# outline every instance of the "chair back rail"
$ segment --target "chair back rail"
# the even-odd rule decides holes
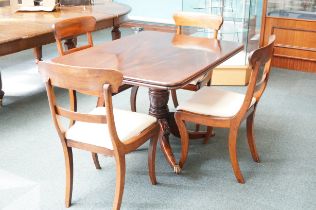
[[[70,111],[63,108],[59,106],[55,106],[55,110],[56,114],[72,120],[77,121],[92,123],[100,123],[105,124],[107,123],[106,116],[102,115],[83,114],[81,113]]]
[[[266,87],[268,81],[269,75],[271,68],[271,63],[273,55],[273,51],[275,39],[275,35],[271,35],[269,38],[269,42],[268,45],[253,51],[249,56],[249,66],[251,70],[251,74],[248,86],[243,104],[240,110],[237,114],[237,116],[244,116],[248,109],[254,96],[256,99],[256,104],[257,104],[261,97]],[[264,68],[262,73],[261,78],[258,78],[259,74],[261,68]]]
[[[185,26],[198,27],[202,28],[206,28],[214,30],[214,38],[217,39],[218,33],[223,23],[223,17],[219,16],[216,16],[202,13],[186,12],[178,12],[173,15],[173,18],[177,27],[177,34],[181,34],[182,32],[182,27]]]
[[[49,79],[52,86],[61,87],[59,88],[69,89],[77,91],[86,93],[90,95],[101,96],[103,92],[103,84],[110,84],[111,86],[112,92],[116,93],[121,85],[123,78],[122,73],[116,70],[109,69],[93,68],[89,68],[74,66],[65,65],[53,63],[43,62],[39,62],[39,70],[43,78],[46,82]]]
[[[89,48],[93,46],[93,43],[90,44],[89,42],[89,44],[74,48],[72,48],[68,50],[63,52],[63,55],[71,54],[71,53],[85,49]]]

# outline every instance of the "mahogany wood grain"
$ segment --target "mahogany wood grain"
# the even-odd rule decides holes
[[[250,151],[254,161],[259,162],[259,157],[255,145],[255,140],[253,127],[255,111],[262,95],[267,85],[268,80],[271,67],[271,63],[273,55],[273,50],[275,37],[273,34],[270,38],[268,45],[252,52],[249,56],[249,64],[251,71],[251,75],[243,103],[236,115],[229,117],[211,116],[194,113],[183,110],[178,110],[175,114],[175,118],[180,131],[182,146],[181,155],[179,164],[181,168],[184,166],[188,155],[189,145],[189,136],[185,124],[187,122],[191,122],[208,126],[213,127],[229,128],[229,133],[228,144],[231,163],[236,178],[239,183],[243,183],[245,182],[238,163],[236,147],[239,127],[243,120],[247,118],[247,134]],[[250,106],[253,96],[256,100],[255,105]],[[259,74],[261,67],[263,67],[262,75]]]
[[[97,170],[101,168],[98,161],[97,153],[114,156],[116,163],[116,186],[113,207],[114,210],[120,209],[124,189],[126,165],[125,160],[125,155],[135,150],[149,139],[151,139],[148,157],[149,176],[152,184],[156,184],[155,167],[155,155],[159,132],[159,126],[157,121],[150,125],[137,135],[130,138],[123,142],[119,138],[116,130],[113,111],[112,100],[112,94],[118,91],[122,83],[123,77],[122,73],[116,70],[79,67],[70,66],[51,63],[39,62],[39,71],[45,83],[48,97],[49,104],[54,124],[60,139],[64,152],[66,171],[66,185],[65,206],[68,207],[71,205],[73,182],[73,161],[72,148],[76,148],[92,152],[93,160],[95,161]],[[108,124],[103,128],[108,129],[113,147],[113,150],[107,148],[80,142],[66,138],[66,134],[67,128],[64,128],[60,122],[61,118],[65,118],[77,122],[77,121],[95,123]],[[56,97],[54,93],[54,87],[83,92],[87,94],[104,98],[105,110],[104,115],[96,115],[80,113],[76,111],[61,108],[57,103]],[[72,103],[77,100],[71,100]]]
[[[228,59],[243,49],[243,45],[238,43],[212,39],[192,37],[184,35],[178,35],[160,32],[144,32],[128,36],[115,41],[109,42],[57,58],[52,59],[52,62],[58,63],[92,68],[115,69],[119,71],[123,74],[123,83],[136,86],[149,87],[150,105],[149,113],[158,119],[161,127],[160,144],[169,164],[174,170],[178,172],[179,168],[170,146],[168,138],[170,131],[170,115],[167,103],[169,98],[169,90],[181,88],[189,83],[193,80],[203,75],[211,69]],[[186,44],[186,49],[176,46],[172,41],[178,37],[183,41],[187,39],[190,44]],[[209,50],[196,49],[195,43],[202,47]]]
[[[137,85],[167,90],[180,88],[203,75],[211,69],[228,59],[243,49],[243,44],[227,41],[182,35],[177,35],[169,33],[149,31],[128,36],[114,41],[101,44],[84,50],[60,57],[52,59],[52,61],[65,64],[98,68],[104,68],[117,69],[123,73],[124,79],[124,84]],[[189,42],[186,46],[187,49],[177,46],[172,41],[178,37]],[[196,49],[197,44],[200,48],[202,44],[206,50],[200,49]]]

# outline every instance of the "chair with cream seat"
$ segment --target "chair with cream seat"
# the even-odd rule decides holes
[[[94,46],[93,45],[92,32],[95,31],[96,25],[96,19],[92,16],[83,16],[61,20],[57,22],[53,25],[54,35],[59,55],[59,56],[63,56],[69,54],[82,50],[89,48]],[[73,90],[69,90],[69,99],[72,101],[69,103],[75,106],[71,107],[72,111],[76,111],[77,107],[77,102],[73,100],[75,100],[75,93]],[[87,44],[81,46],[77,46],[77,36],[85,34],[87,38]],[[95,165],[97,169],[100,168],[98,160],[96,154],[92,153],[93,160]],[[128,85],[121,85],[118,92],[119,93],[131,87]],[[103,104],[103,98],[98,98],[98,104]],[[64,43],[65,46],[63,46],[63,41]]]
[[[69,54],[78,51],[89,48],[94,46],[93,45],[92,32],[95,31],[96,25],[96,19],[92,16],[81,16],[83,17],[78,17],[66,19],[56,22],[53,26],[54,34],[58,50],[59,55],[61,56]],[[87,38],[87,44],[81,46],[77,46],[77,36],[85,34]],[[130,85],[121,85],[118,92],[121,92],[131,87]],[[63,41],[66,40],[64,43],[65,47],[63,47]]]
[[[189,27],[209,29],[213,30],[214,32],[213,38],[216,39],[218,38],[218,33],[220,29],[223,24],[223,17],[221,16],[216,16],[208,14],[191,12],[178,12],[173,15],[173,18],[177,27],[177,34],[183,34],[184,30],[184,27]],[[207,74],[195,80],[189,84],[183,87],[182,89],[193,91],[197,91],[198,90],[202,87],[206,85],[210,85],[212,75],[212,71],[209,71]],[[176,93],[176,90],[171,90],[171,94],[174,106],[177,107],[178,105],[178,101]]]
[[[266,46],[252,52],[249,56],[249,64],[251,71],[250,80],[245,94],[236,93],[231,91],[223,90],[213,87],[205,86],[199,90],[189,99],[178,106],[175,115],[176,122],[178,126],[180,133],[182,145],[181,155],[179,164],[182,169],[187,158],[189,146],[189,138],[185,124],[187,121],[212,127],[216,127],[229,128],[229,137],[228,141],[230,158],[233,170],[237,180],[240,183],[244,183],[244,179],[238,164],[236,146],[237,138],[239,127],[243,120],[246,119],[247,123],[247,137],[250,150],[252,157],[255,162],[259,162],[259,157],[255,146],[254,127],[254,118],[256,109],[260,99],[266,87],[269,76],[271,60],[273,55],[273,50],[275,37],[273,34],[269,40],[269,44]],[[263,74],[260,73],[263,68]]]
[[[176,12],[173,16],[177,29],[176,34],[184,34],[184,27],[188,27],[199,28],[209,29],[213,30],[213,38],[218,40],[218,33],[223,24],[223,16],[217,16],[208,14],[192,12]],[[196,91],[205,85],[210,86],[212,77],[212,68],[208,73],[201,77],[196,79],[189,84],[181,88],[182,89],[192,91]],[[196,127],[195,131],[190,131],[190,136],[197,136],[197,138],[204,137],[204,143],[207,143],[208,139],[213,135],[213,127],[207,127],[207,131],[203,132],[199,131],[200,125],[196,123]],[[179,105],[176,90],[171,90],[171,94],[173,103],[175,108]]]
[[[80,149],[91,152],[95,154],[100,154],[114,156],[116,163],[116,185],[113,209],[120,209],[123,194],[125,178],[125,155],[135,150],[150,139],[150,144],[148,152],[148,163],[150,180],[152,184],[156,184],[155,167],[155,159],[156,147],[159,131],[159,126],[155,118],[146,114],[137,113],[113,108],[112,103],[112,93],[116,93],[121,85],[123,77],[121,72],[115,70],[97,69],[69,66],[51,63],[39,62],[39,71],[45,83],[51,112],[54,124],[60,139],[64,153],[66,169],[66,189],[65,204],[68,208],[71,204],[73,181],[73,161],[72,148]],[[58,105],[54,92],[54,87],[77,91],[93,96],[103,97],[105,106],[94,108],[90,113],[81,113],[75,110],[64,108]],[[69,129],[62,126],[62,119],[69,119],[71,123]],[[69,106],[74,108],[74,103]],[[71,100],[72,103],[77,100]],[[95,155],[94,158],[99,157]]]

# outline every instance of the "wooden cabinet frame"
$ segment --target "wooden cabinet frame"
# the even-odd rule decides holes
[[[267,7],[268,1],[264,0],[263,6],[262,25],[260,44],[262,46],[267,43],[269,35],[274,34],[276,35],[276,42],[274,50],[274,58],[271,66],[294,70],[309,72],[316,72],[316,44],[315,40],[316,34],[316,20],[311,20],[290,18],[278,17],[267,16]]]

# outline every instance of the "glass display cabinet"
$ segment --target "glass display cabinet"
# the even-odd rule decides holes
[[[159,0],[155,1],[137,0],[116,0],[114,1],[130,5],[132,7],[132,11],[129,16],[130,19],[135,20],[169,24],[175,24],[172,18],[174,11],[187,11],[198,12],[217,15],[222,15],[224,18],[224,23],[219,35],[220,39],[239,42],[242,42],[245,46],[244,51],[235,56],[231,59],[227,61],[214,71],[212,84],[219,84],[242,85],[248,83],[249,74],[247,67],[247,54],[259,46],[261,24],[262,4],[262,0]],[[201,29],[196,31],[195,35],[200,36],[212,36],[211,32],[207,30]]]
[[[183,11],[189,11],[202,12],[207,14],[220,15],[224,17],[224,23],[219,34],[221,39],[230,41],[241,42],[244,44],[244,50],[218,67],[215,71],[214,69],[212,85],[243,85],[247,83],[250,75],[248,71],[248,54],[259,46],[261,23],[262,5],[262,1],[254,0],[183,0]],[[207,30],[203,32],[207,34]]]
[[[315,40],[316,34],[315,27],[316,29],[316,0],[264,0],[264,7],[262,35],[261,45],[267,43],[268,37],[271,34],[275,34],[277,38],[276,41],[272,66],[288,69],[311,72],[316,72],[316,44]]]

